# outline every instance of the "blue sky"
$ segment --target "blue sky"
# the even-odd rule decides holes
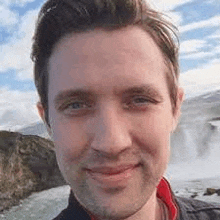
[[[31,39],[33,35],[35,21],[41,5],[46,1],[42,0],[0,0],[0,129],[9,129],[13,130],[22,126],[35,122],[39,120],[36,109],[35,104],[38,98],[33,81],[33,66],[30,59],[31,43]],[[186,97],[192,97],[204,93],[208,91],[220,89],[220,0],[155,0],[151,2],[152,6],[165,13],[173,23],[177,25],[179,29],[180,47],[180,62],[181,74],[180,81],[185,90]]]

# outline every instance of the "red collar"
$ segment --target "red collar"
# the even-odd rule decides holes
[[[175,220],[177,217],[177,206],[172,196],[172,191],[170,185],[166,179],[164,178],[162,178],[157,187],[157,197],[163,201],[166,205],[168,209],[170,218],[168,219],[172,220]],[[92,218],[91,216],[91,220],[94,220],[93,216]]]
[[[163,201],[166,205],[168,209],[170,217],[169,219],[171,220],[175,220],[177,217],[177,213],[178,211],[177,206],[173,198],[172,193],[171,187],[167,180],[164,178],[163,177],[157,187],[157,197]]]

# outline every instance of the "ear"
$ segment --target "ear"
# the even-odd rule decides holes
[[[182,87],[178,87],[177,93],[177,97],[176,104],[175,108],[173,112],[173,132],[176,129],[180,115],[181,115],[181,107],[185,97],[183,88]]]
[[[41,102],[37,102],[37,107],[39,116],[40,116],[44,123],[46,127],[48,133],[51,137],[52,134],[50,126],[48,125],[45,118],[45,113],[46,115],[45,110]]]

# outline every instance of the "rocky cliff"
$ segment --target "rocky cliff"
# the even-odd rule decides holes
[[[27,197],[31,192],[47,189],[66,184],[58,168],[54,151],[54,146],[52,141],[33,135],[23,135],[17,132],[0,131],[0,211],[8,208],[18,203],[20,199]]]

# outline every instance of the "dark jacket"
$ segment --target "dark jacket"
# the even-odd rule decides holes
[[[191,199],[179,197],[175,197],[175,199],[179,209],[178,211],[179,215],[177,219],[180,220],[220,220],[220,204],[216,203],[209,203],[201,201],[195,199]]]
[[[193,199],[189,199],[180,197],[175,197],[173,194],[173,197],[175,200],[178,207],[178,216],[177,220],[220,220],[220,204],[210,203],[208,203],[201,201]],[[90,220],[90,217],[84,209],[77,201],[73,195],[74,194],[70,194],[69,203],[68,207],[61,212],[54,220]]]

